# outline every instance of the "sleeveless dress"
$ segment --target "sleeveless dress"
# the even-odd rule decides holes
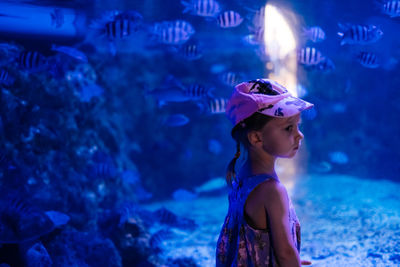
[[[229,208],[226,216],[217,242],[216,255],[216,266],[247,266],[266,266],[278,266],[271,241],[271,229],[260,230],[252,228],[245,220],[244,215],[244,205],[249,194],[259,184],[268,179],[274,179],[279,182],[279,180],[271,176],[264,174],[247,177],[243,179],[238,176],[238,182],[233,181],[232,187],[229,191]],[[301,228],[293,206],[290,197],[288,197],[289,205],[289,218],[291,233],[294,243],[300,254],[301,236]]]

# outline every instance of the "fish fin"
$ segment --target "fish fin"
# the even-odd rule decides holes
[[[173,75],[169,75],[165,78],[164,82],[164,86],[162,86],[167,88],[170,87],[177,87],[183,90],[185,89],[185,88],[180,81],[178,81]]]
[[[207,97],[210,98],[215,98],[214,94],[215,88],[216,87],[214,87],[210,88],[207,92]]]
[[[110,53],[112,56],[115,56],[117,51],[116,50],[116,44],[114,42],[110,41],[108,44]]]
[[[204,100],[200,100],[202,101],[198,101],[197,100],[196,105],[198,108],[200,113],[204,113],[205,111],[206,104]]]
[[[348,30],[351,26],[351,24],[347,23],[338,23],[338,27],[342,30],[344,31]]]
[[[302,34],[303,36],[307,36],[309,32],[309,30],[307,29],[308,28],[303,26],[302,29]]]

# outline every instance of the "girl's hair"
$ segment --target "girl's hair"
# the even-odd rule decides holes
[[[250,143],[247,136],[248,132],[253,130],[257,131],[262,129],[266,124],[275,117],[268,116],[258,112],[256,112],[250,116],[239,123],[232,129],[231,134],[232,138],[236,141],[236,153],[234,157],[228,165],[226,175],[226,180],[229,187],[233,186],[232,185],[232,179],[236,179],[235,166],[236,162],[239,157],[241,153],[240,146],[243,145],[246,150],[250,147]]]

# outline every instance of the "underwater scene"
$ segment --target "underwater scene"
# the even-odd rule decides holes
[[[400,266],[400,0],[337,1],[297,0],[164,0],[1,1],[0,7],[0,267],[43,267],[162,266],[175,267],[216,266],[217,241],[228,210],[227,166],[236,153],[236,144],[231,135],[232,124],[226,117],[227,102],[237,84],[261,78],[269,78],[282,84],[292,94],[315,105],[301,113],[302,146],[293,158],[278,158],[275,166],[278,176],[287,189],[302,228],[300,258],[311,262],[311,266]]]

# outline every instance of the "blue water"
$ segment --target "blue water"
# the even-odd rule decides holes
[[[227,190],[224,177],[227,165],[234,155],[236,146],[230,135],[232,125],[224,115],[226,102],[234,86],[240,82],[265,77],[275,79],[314,105],[314,110],[303,113],[301,129],[305,137],[298,154],[292,159],[277,162],[277,172],[289,192],[302,227],[302,245],[300,258],[314,262],[312,266],[400,266],[400,213],[399,180],[400,140],[399,107],[400,14],[395,7],[396,1],[368,2],[352,1],[210,1],[212,7],[202,10],[192,5],[189,12],[179,0],[122,1],[0,1],[0,266],[214,266],[215,246],[228,206]],[[287,33],[277,18],[266,25],[278,27],[279,36],[272,40],[256,34],[266,26],[257,19],[257,12],[267,4],[275,6],[293,34],[296,43],[287,54],[279,58],[277,51],[290,43],[289,39],[279,44],[277,39]],[[320,27],[325,34],[313,37],[321,40],[314,42],[303,34],[303,29]],[[320,58],[297,59],[297,52],[308,49],[320,52]],[[217,18],[225,11],[234,11],[235,20],[218,22]],[[347,42],[342,45],[338,32],[346,33]],[[391,4],[392,11],[383,8],[384,3]],[[376,27],[384,34],[377,37]],[[215,12],[205,17],[201,12]],[[267,13],[267,19],[277,14]]]

